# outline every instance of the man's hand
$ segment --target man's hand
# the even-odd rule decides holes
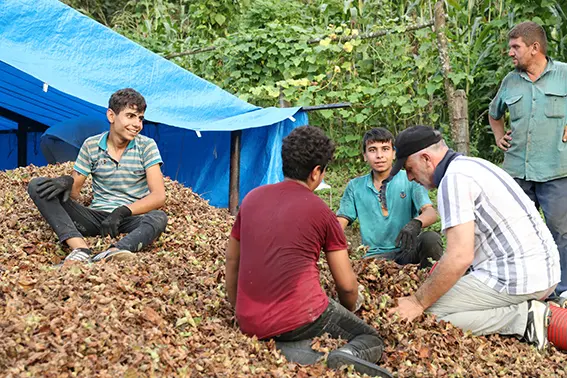
[[[47,200],[52,200],[62,194],[62,202],[65,202],[69,200],[74,180],[71,176],[66,175],[56,178],[42,178],[37,188],[37,192],[40,198],[47,198]]]
[[[132,215],[132,211],[126,206],[121,206],[112,211],[112,212],[107,218],[102,221],[101,226],[101,235],[104,236],[109,235],[114,239],[119,233],[118,231],[120,224],[123,220],[125,218]]]
[[[510,143],[512,139],[511,134],[511,130],[508,130],[501,138],[496,141],[497,146],[503,151],[507,151],[508,149],[511,145]],[[564,135],[564,142],[565,140],[565,133]]]
[[[399,233],[395,242],[397,247],[399,247],[403,251],[409,251],[413,250],[417,248],[417,238],[420,233],[422,229],[422,222],[418,219],[414,219],[413,219],[405,225]]]
[[[419,302],[415,296],[416,295],[410,295],[412,296],[397,298],[398,306],[389,310],[387,314],[392,315],[397,312],[403,320],[404,319],[410,322],[423,314],[424,310],[423,306]]]
[[[563,142],[567,142],[567,124],[564,128],[564,132],[562,140]]]

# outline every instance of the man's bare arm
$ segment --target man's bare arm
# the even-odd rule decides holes
[[[415,218],[422,222],[422,228],[425,228],[431,225],[436,222],[438,218],[438,214],[434,207],[429,204],[422,207],[420,215]]]
[[[471,221],[466,223],[447,229],[447,250],[439,262],[436,268],[414,295],[408,297],[398,298],[398,306],[389,311],[390,314],[397,313],[403,318],[411,321],[419,316],[455,285],[455,284],[463,275],[471,264],[474,258],[474,222]]]
[[[73,184],[71,194],[71,198],[74,200],[78,200],[80,196],[80,192],[85,182],[87,177],[81,174],[74,170],[73,171],[72,176],[74,181]]]
[[[342,250],[327,252],[326,255],[327,261],[334,280],[341,305],[351,311],[355,309],[358,296],[358,285],[356,276],[353,271],[347,250]]]
[[[510,143],[512,139],[510,134],[512,134],[510,130],[506,132],[505,129],[504,117],[498,120],[494,119],[489,114],[489,123],[494,134],[496,144],[501,150],[506,151],[511,146]]]
[[[237,292],[238,274],[239,270],[240,250],[240,242],[232,236],[229,239],[226,251],[225,276],[226,282],[226,288],[228,299],[232,306],[235,307],[236,303]]]
[[[166,196],[163,175],[159,164],[156,164],[146,169],[147,182],[150,194],[131,204],[127,205],[132,212],[132,215],[144,214],[152,210],[160,209],[165,203]]]
[[[339,216],[338,215],[337,219],[340,225],[343,230],[344,231],[347,227],[349,223],[349,220],[343,217]]]
[[[474,221],[469,222],[447,229],[447,249],[436,268],[431,275],[417,291],[415,295],[422,307],[426,309],[438,300],[443,295],[453,287],[455,283],[459,280],[470,266],[474,258]]]

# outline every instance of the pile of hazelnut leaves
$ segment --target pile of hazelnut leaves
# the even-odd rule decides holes
[[[212,207],[189,189],[174,181],[166,178],[168,225],[165,233],[148,249],[138,253],[136,260],[122,263],[105,262],[95,264],[67,263],[61,268],[55,267],[70,250],[59,243],[27,194],[27,185],[33,177],[54,177],[71,172],[72,163],[38,168],[31,166],[0,173],[0,377],[38,376],[47,377],[164,377],[357,377],[352,367],[337,371],[327,369],[323,362],[307,367],[288,362],[276,349],[274,342],[264,342],[243,335],[236,324],[233,310],[226,299],[224,280],[224,251],[233,220],[226,210]],[[409,324],[386,314],[394,303],[394,298],[412,293],[427,274],[413,266],[400,267],[391,262],[354,260],[353,266],[365,291],[366,302],[357,314],[379,331],[386,345],[381,364],[399,377],[567,377],[567,356],[553,347],[543,354],[513,337],[494,336],[476,337],[427,315]],[[322,285],[331,297],[337,296],[332,279],[323,256],[320,263]],[[111,242],[110,238],[94,237],[86,239],[96,252],[106,249]],[[92,197],[89,178],[82,192],[83,202],[88,205]],[[315,349],[327,351],[328,338],[323,337],[313,343]]]

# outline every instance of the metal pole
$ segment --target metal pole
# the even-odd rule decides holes
[[[27,165],[27,126],[21,120],[18,124],[17,136],[18,154],[17,159],[18,167],[23,167]]]
[[[240,172],[240,163],[241,141],[242,130],[235,130],[231,132],[230,161],[229,190],[229,211],[231,215],[236,215],[238,211],[239,196]]]

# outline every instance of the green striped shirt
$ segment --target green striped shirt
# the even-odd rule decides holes
[[[160,153],[154,140],[142,135],[138,135],[129,143],[120,160],[116,161],[109,155],[107,142],[108,132],[87,138],[81,148],[74,166],[75,171],[87,177],[92,173],[94,198],[90,207],[98,210],[111,211],[120,206],[130,204],[148,195],[149,191],[146,174],[146,170],[153,165],[163,163]]]

